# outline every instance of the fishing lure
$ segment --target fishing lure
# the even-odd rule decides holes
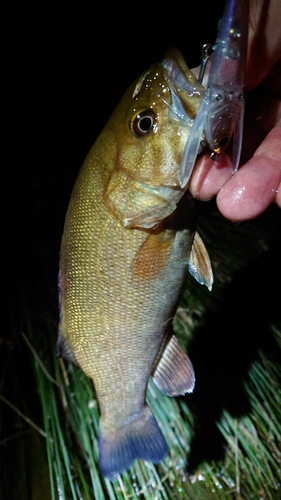
[[[227,0],[223,16],[219,23],[218,34],[214,47],[207,45],[203,47],[203,57],[198,81],[202,81],[207,63],[211,52],[215,49],[210,61],[210,69],[206,91],[197,112],[183,156],[180,175],[180,185],[183,189],[187,184],[192,173],[198,153],[204,148],[208,148],[211,152],[211,159],[217,160],[233,138],[232,161],[234,173],[238,170],[242,143],[244,110],[244,78],[247,49],[249,6],[249,0]]]

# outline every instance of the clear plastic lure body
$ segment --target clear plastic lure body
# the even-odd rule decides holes
[[[210,69],[206,91],[200,105],[192,126],[191,133],[187,142],[182,161],[180,182],[182,189],[186,186],[192,173],[200,147],[207,148],[211,151],[211,158],[215,160],[219,159],[220,154],[229,144],[233,138],[232,160],[234,173],[238,170],[240,160],[243,130],[244,106],[244,78],[247,49],[249,6],[249,0],[227,0],[223,16],[219,23],[218,33],[210,63]],[[208,56],[205,51],[202,62],[202,68],[199,79],[202,79]]]

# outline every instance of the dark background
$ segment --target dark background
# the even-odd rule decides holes
[[[0,386],[3,381],[5,396],[27,414],[34,403],[34,392],[27,386],[32,375],[27,374],[26,347],[18,331],[28,329],[29,321],[39,328],[33,328],[34,335],[40,335],[40,326],[51,319],[55,333],[58,313],[56,290],[60,242],[67,205],[76,176],[88,151],[129,84],[151,64],[162,59],[167,49],[172,46],[179,48],[190,68],[200,64],[202,44],[215,41],[218,21],[225,2],[203,0],[195,2],[92,4],[92,9],[82,3],[69,5],[64,9],[59,3],[9,4],[2,16],[4,38],[1,63],[4,86],[2,94],[2,249],[2,306],[3,310],[0,348]],[[204,452],[214,459],[213,446],[205,450],[206,436],[211,436],[222,407],[230,408],[228,399],[233,397],[230,388],[237,391],[260,342],[260,336],[272,315],[280,319],[280,307],[275,285],[280,283],[280,211],[272,211],[279,225],[279,235],[264,261],[262,257],[236,278],[237,284],[226,298],[227,308],[224,303],[219,304],[218,312],[209,318],[209,330],[198,335],[190,350],[196,366],[198,388],[195,404],[208,415],[208,425],[204,426],[204,417],[198,416],[202,431],[196,435]],[[210,243],[219,248],[219,259],[234,259],[237,245],[242,250],[245,241],[251,240],[251,257],[259,243],[254,222],[250,233],[247,225],[243,232],[231,232],[233,244],[224,249],[226,237],[223,226],[210,227]],[[4,437],[14,434],[13,412],[7,409],[3,412],[5,419]],[[20,406],[20,396],[15,396],[16,390],[20,394],[27,393],[26,408]],[[5,450],[14,475],[13,451]],[[269,217],[263,225],[269,227],[273,219]],[[223,267],[227,282],[229,268]],[[237,365],[241,368],[242,375],[237,375]],[[247,350],[245,343],[250,330]],[[214,434],[213,441],[218,441],[218,435]],[[202,344],[205,349],[202,363]],[[218,369],[211,373],[215,363]],[[213,426],[210,433],[209,420]]]
[[[153,63],[162,59],[167,49],[173,46],[181,50],[189,67],[200,64],[202,44],[215,41],[218,20],[223,8],[223,1],[209,2],[165,3],[94,3],[85,5],[80,2],[65,4],[65,9],[60,2],[7,3],[2,10],[2,28],[3,39],[1,65],[2,83],[2,149],[1,154],[2,228],[2,281],[2,310],[0,340],[0,393],[25,415],[42,425],[41,406],[34,386],[33,357],[19,332],[23,331],[36,349],[37,354],[46,362],[46,343],[50,350],[55,349],[58,316],[57,283],[60,242],[66,210],[75,179],[87,153],[126,89],[137,76]],[[33,464],[29,457],[35,445],[29,436],[30,428],[16,412],[1,401],[0,410],[0,468],[3,474],[0,484],[6,498],[24,496],[24,483],[28,493],[31,481],[26,471],[41,468],[40,451]],[[50,324],[53,334],[51,339],[44,338]],[[15,483],[20,492],[13,491]]]
[[[84,7],[83,3],[69,4],[65,9],[58,3],[13,4],[7,7],[3,17],[4,29],[4,42],[2,63],[5,89],[3,93],[4,115],[4,144],[5,158],[2,166],[5,222],[8,220],[8,235],[5,239],[5,247],[8,251],[8,260],[12,262],[9,273],[9,281],[14,290],[18,285],[18,266],[26,271],[27,277],[39,273],[37,258],[49,249],[53,267],[52,280],[56,275],[60,240],[65,212],[75,178],[88,151],[129,84],[151,64],[162,59],[167,49],[172,46],[180,48],[190,68],[200,64],[202,44],[215,41],[218,19],[222,11],[224,2],[202,2],[167,3],[111,4],[107,3]]]

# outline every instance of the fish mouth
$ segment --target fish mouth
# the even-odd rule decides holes
[[[199,105],[205,93],[204,87],[199,84],[195,76],[187,66],[180,52],[173,48],[162,61],[162,66],[164,70],[164,76],[169,86],[172,102],[169,106],[172,117],[178,119],[182,120],[185,124],[190,125],[196,116]]]

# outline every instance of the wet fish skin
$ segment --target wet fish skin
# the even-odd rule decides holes
[[[61,247],[60,266],[60,321],[58,345],[60,354],[78,365],[93,381],[101,413],[99,445],[101,469],[105,477],[111,479],[130,466],[136,458],[157,462],[163,459],[167,451],[167,445],[156,421],[145,401],[148,380],[151,375],[159,389],[170,396],[193,391],[195,379],[192,364],[173,333],[171,321],[175,313],[188,268],[197,279],[211,288],[213,279],[209,258],[200,237],[195,231],[195,205],[188,192],[179,187],[179,172],[182,153],[192,122],[189,118],[190,108],[196,109],[200,101],[201,85],[193,100],[177,88],[178,79],[173,81],[163,64],[159,62],[129,88],[86,158],[74,187],[67,213]],[[135,128],[136,117],[147,110],[152,111],[151,129],[144,133]],[[174,70],[186,71],[185,80],[193,79],[179,55],[175,53]],[[172,101],[172,85],[179,93],[184,114],[180,116]],[[150,122],[146,120],[143,124],[144,129]],[[197,85],[195,77],[191,84]]]

